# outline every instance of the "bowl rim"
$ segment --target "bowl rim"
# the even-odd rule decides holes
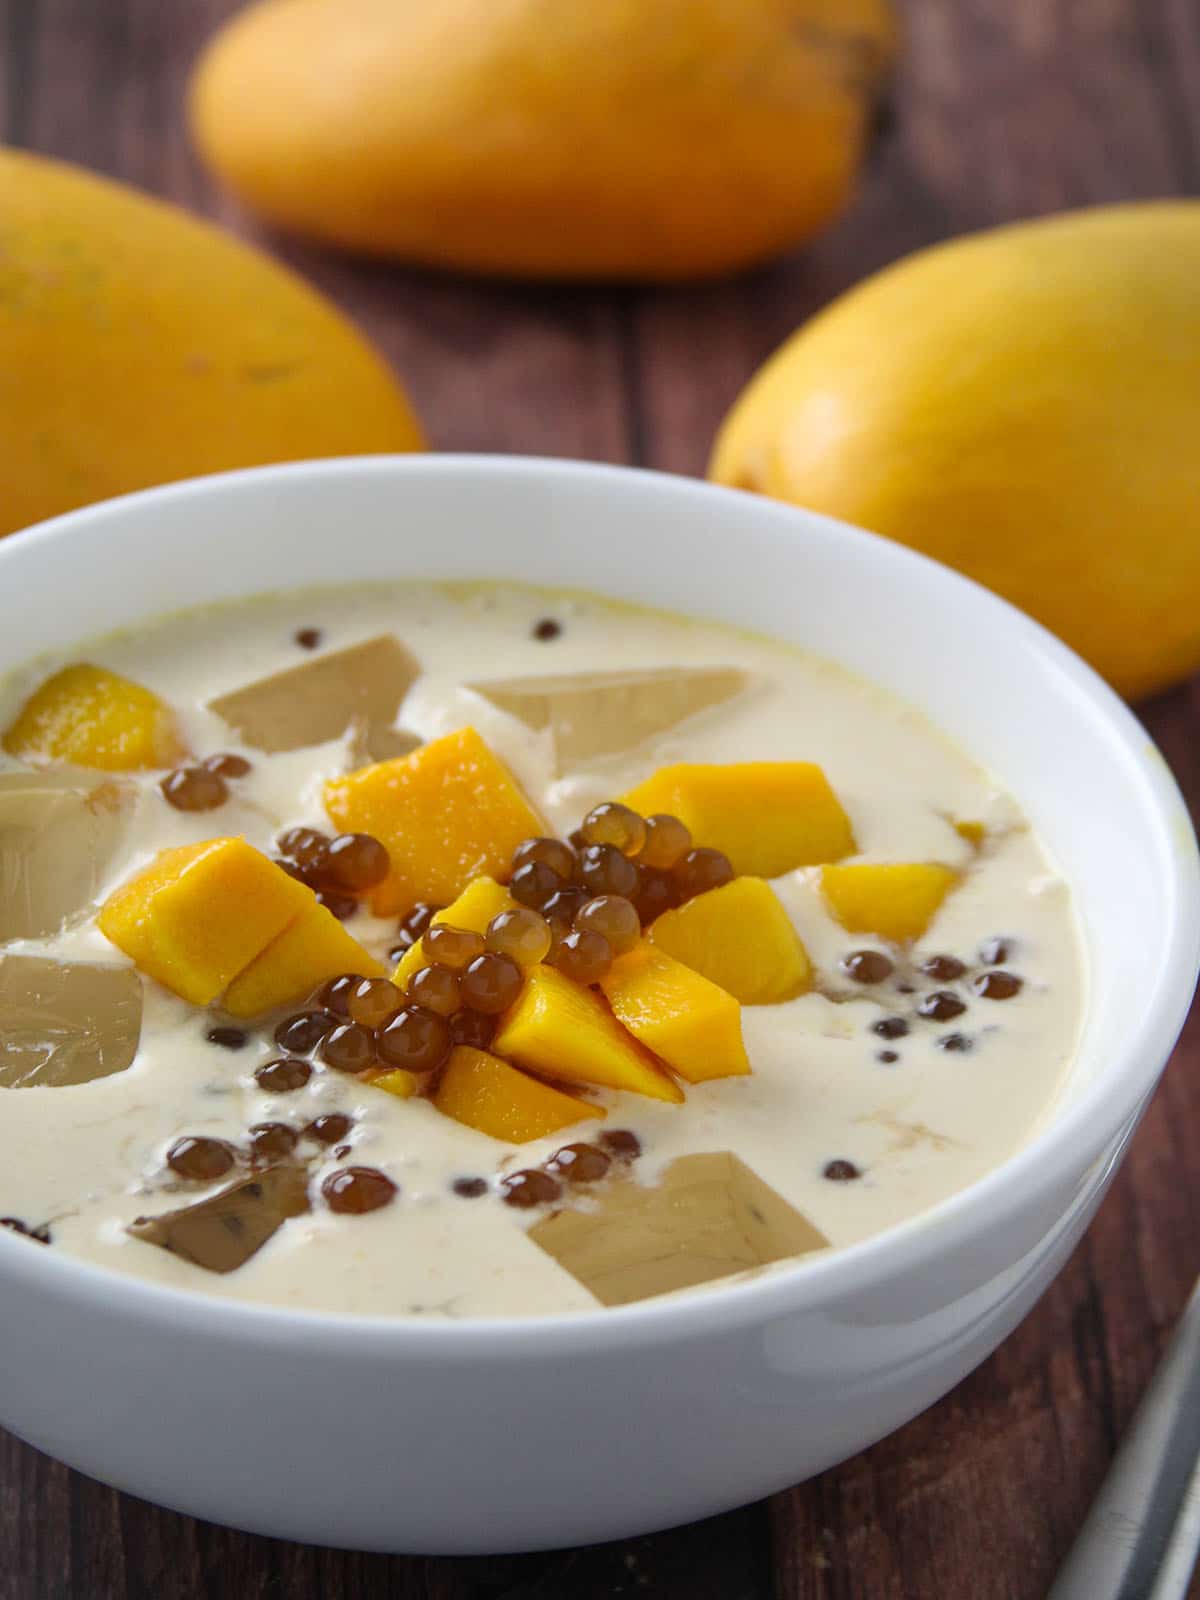
[[[240,1301],[166,1285],[0,1236],[0,1272],[58,1298],[110,1305],[118,1296],[129,1315],[193,1332],[235,1343],[249,1337],[282,1348],[343,1338],[380,1354],[427,1355],[448,1362],[493,1358],[520,1361],[589,1350],[658,1345],[702,1332],[709,1336],[816,1309],[870,1287],[875,1279],[916,1270],[992,1229],[1017,1198],[1026,1205],[1045,1198],[1065,1166],[1078,1166],[1081,1148],[1090,1167],[1136,1120],[1153,1092],[1186,1018],[1200,965],[1200,856],[1181,793],[1165,761],[1138,718],[1092,668],[1032,618],[973,581],[914,550],[830,517],[735,489],[646,468],[547,457],[449,453],[355,456],[248,468],[156,486],[67,512],[0,542],[0,596],[7,568],[27,550],[72,538],[91,525],[117,523],[147,502],[167,511],[178,501],[223,498],[274,480],[503,476],[571,486],[590,481],[667,500],[721,497],[734,517],[758,518],[785,539],[808,526],[858,543],[864,560],[925,569],[931,580],[985,608],[1052,680],[1064,681],[1106,724],[1139,781],[1146,822],[1173,868],[1160,886],[1164,957],[1140,1013],[1117,1046],[1123,1067],[1105,1084],[1087,1084],[1010,1156],[972,1183],[919,1214],[860,1241],[737,1278],[627,1305],[531,1316],[453,1318],[337,1312]]]

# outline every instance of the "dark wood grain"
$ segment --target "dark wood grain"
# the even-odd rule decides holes
[[[0,1434],[0,1600],[283,1600],[550,1600],[649,1595],[671,1600],[1037,1600],[1075,1532],[1199,1268],[1200,1023],[1193,1020],[1096,1224],[1036,1311],[991,1360],[930,1412],[865,1454],[765,1505],[622,1546],[486,1562],[353,1556],[253,1539],[166,1513],[98,1486]],[[276,240],[264,241],[339,299],[405,376],[438,447],[576,455],[701,473],[717,420],[756,365],[803,318],[866,273],[921,244],[992,222],[1090,202],[1200,190],[1200,6],[1179,0],[906,0],[907,48],[894,88],[895,126],[876,151],[863,193],[839,226],[800,255],[732,284],[676,291],[552,290],[475,283],[349,263]],[[169,196],[253,237],[257,230],[208,184],[188,151],[179,108],[188,66],[201,42],[238,0],[0,0],[0,131],[8,141],[74,160]],[[1196,807],[1200,807],[1200,689],[1191,686],[1143,708],[1147,721]]]

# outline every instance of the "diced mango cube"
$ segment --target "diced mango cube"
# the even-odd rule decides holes
[[[504,1016],[492,1043],[492,1051],[531,1070],[559,1080],[600,1085],[677,1103],[683,1101],[683,1092],[646,1049],[631,1036],[590,989],[575,983],[545,964],[531,969],[521,996]]]
[[[359,944],[327,908],[316,903],[275,938],[231,983],[221,1004],[234,1017],[253,1017],[305,997],[329,978],[350,972],[365,977],[383,977],[386,968]]]
[[[488,876],[483,876],[473,880],[452,903],[434,915],[432,922],[483,934],[494,917],[516,905],[507,889]],[[413,974],[426,962],[422,940],[417,940],[402,957],[393,975],[393,982],[403,989]]]
[[[433,1097],[433,1103],[447,1116],[504,1142],[521,1143],[544,1136],[588,1118],[604,1118],[605,1109],[564,1093],[527,1075],[491,1053],[460,1045],[454,1049]]]
[[[699,973],[643,940],[636,948],[617,959],[599,984],[619,1022],[690,1084],[752,1071],[742,1039],[740,1006],[733,996]]]
[[[506,873],[515,847],[525,838],[545,832],[545,827],[506,768],[474,729],[467,727],[427,744],[408,756],[370,766],[325,784],[325,806],[332,820],[343,830],[369,832],[382,840],[390,854],[392,872],[371,898],[377,915],[396,915],[423,901],[443,905],[453,900],[476,876]]]
[[[821,873],[821,890],[832,914],[846,931],[871,934],[898,943],[921,938],[946,895],[958,882],[958,874],[948,867],[932,863],[901,863],[873,864],[861,863],[825,866]]]
[[[371,1086],[383,1090],[397,1098],[406,1099],[416,1096],[420,1092],[421,1080],[417,1075],[404,1069],[397,1068],[364,1076]]]
[[[623,797],[625,803],[644,815],[662,812],[676,815],[687,824],[697,845],[718,849],[727,855],[737,873],[772,879],[799,867],[838,860],[857,849],[850,823],[821,768],[814,763],[789,761],[722,764],[679,763],[662,768]]]
[[[149,689],[103,668],[81,662],[61,669],[34,691],[2,739],[8,753],[31,762],[52,761],[112,771],[127,771],[169,767],[187,753],[172,709]]]
[[[787,1001],[807,989],[811,980],[811,962],[779,898],[762,878],[745,876],[705,893],[658,917],[648,933],[655,946],[728,992],[742,1004],[766,1004]]]
[[[195,1005],[205,1005],[216,999],[273,940],[316,903],[313,892],[239,837],[227,837],[161,852],[148,868],[113,893],[100,910],[98,928],[143,971]]]

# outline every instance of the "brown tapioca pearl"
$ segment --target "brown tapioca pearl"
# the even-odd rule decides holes
[[[939,1037],[936,1042],[938,1048],[950,1052],[968,1052],[973,1049],[973,1040],[968,1036],[959,1032],[955,1032]]]
[[[910,1032],[909,1024],[904,1018],[891,1016],[879,1019],[871,1025],[871,1031],[881,1038],[892,1040],[906,1036]]]
[[[390,859],[387,849],[379,839],[367,833],[345,833],[336,837],[327,845],[319,859],[318,866],[322,880],[334,889],[348,894],[359,895],[383,882],[390,870]]]
[[[640,1139],[632,1130],[620,1129],[604,1130],[599,1136],[599,1142],[610,1155],[620,1160],[634,1160],[642,1154],[642,1144]]]
[[[870,949],[864,949],[848,953],[840,962],[841,970],[854,981],[866,985],[872,985],[885,981],[894,972],[894,964],[888,956],[881,952]]]
[[[481,1012],[462,1010],[450,1017],[450,1028],[452,1043],[486,1051],[491,1044],[497,1028],[496,1019]]]
[[[586,1143],[575,1143],[559,1149],[549,1160],[546,1165],[549,1172],[572,1183],[588,1183],[598,1181],[607,1175],[612,1165],[612,1157],[596,1146]]]
[[[1023,980],[1015,974],[1001,970],[994,970],[979,975],[973,981],[971,986],[974,992],[983,998],[1000,1001],[1015,997],[1023,987]]]
[[[498,914],[489,924],[485,936],[487,951],[508,957],[525,969],[532,967],[543,961],[549,951],[552,941],[551,927],[545,916],[525,906]]]
[[[354,896],[320,889],[316,894],[317,902],[328,910],[338,921],[346,921],[358,911],[360,905]]]
[[[306,867],[318,861],[330,841],[329,836],[318,830],[306,827],[296,827],[287,830],[276,839],[276,847],[284,857],[301,867]]]
[[[641,933],[641,922],[636,908],[630,900],[617,896],[599,896],[585,903],[576,914],[575,924],[577,931],[597,933],[606,939],[615,956],[625,953],[637,946]]]
[[[460,975],[450,968],[435,963],[421,968],[409,978],[407,986],[408,995],[415,1004],[445,1017],[451,1017],[461,1009]]]
[[[172,807],[183,812],[194,813],[211,811],[223,805],[229,797],[228,787],[222,777],[201,767],[178,768],[160,781],[160,789],[166,800]]]
[[[387,1025],[399,1011],[404,1002],[402,992],[386,978],[358,978],[351,988],[348,999],[348,1014],[352,1021],[368,1029],[377,1029]]]
[[[823,1175],[828,1181],[839,1182],[854,1181],[861,1177],[861,1170],[852,1162],[843,1158],[838,1158],[827,1163],[823,1171]]]
[[[286,1158],[294,1152],[299,1141],[300,1133],[287,1124],[279,1122],[267,1122],[254,1125],[248,1131],[251,1158],[256,1162],[268,1162]]]
[[[318,989],[312,998],[312,1004],[344,1020],[350,1016],[349,1004],[351,995],[361,980],[358,974],[343,974],[329,980]]]
[[[1013,941],[1005,937],[995,936],[985,941],[979,950],[979,959],[986,966],[999,966],[1008,961],[1013,953],[1014,947]]]
[[[234,1051],[242,1049],[248,1041],[248,1033],[243,1029],[232,1026],[214,1026],[207,1030],[205,1037],[208,1042],[219,1047]]]
[[[680,902],[679,892],[674,879],[669,871],[639,865],[638,884],[633,896],[633,901],[643,927],[647,927],[666,911],[675,908]]]
[[[516,961],[505,955],[486,953],[472,961],[459,980],[462,1002],[465,1007],[490,1015],[497,1015],[509,1008],[519,996],[524,984],[524,974]]]
[[[540,642],[550,642],[559,638],[563,631],[562,623],[552,618],[542,618],[535,623],[531,631],[534,639]]]
[[[565,933],[570,931],[573,926],[576,915],[589,898],[587,891],[576,886],[570,885],[555,892],[546,902],[540,914],[551,926],[562,925]]]
[[[554,965],[559,972],[573,981],[583,984],[595,983],[607,973],[613,962],[612,946],[602,935],[586,930],[578,930],[566,936],[554,952]]]
[[[579,857],[576,872],[577,883],[588,891],[589,897],[604,895],[616,895],[632,899],[638,887],[639,876],[636,864],[610,844],[586,844]]]
[[[445,966],[456,972],[461,971],[486,951],[485,937],[476,932],[458,928],[445,924],[436,924],[430,927],[423,940],[423,953],[430,963]]]
[[[692,847],[692,837],[689,829],[680,819],[670,814],[657,813],[645,818],[645,839],[638,858],[641,865],[667,871],[674,867]]]
[[[308,876],[305,870],[292,861],[280,856],[270,858],[272,863],[287,875],[295,880],[308,884]]]
[[[507,1175],[501,1179],[500,1186],[501,1196],[506,1204],[520,1208],[529,1208],[554,1201],[562,1195],[562,1185],[547,1173],[536,1169],[525,1169]]]
[[[402,938],[407,940],[409,944],[416,942],[428,929],[439,908],[429,903],[417,902],[399,924],[398,932]]]
[[[326,1113],[310,1121],[302,1131],[304,1136],[326,1146],[336,1145],[343,1141],[354,1126],[353,1118],[341,1113]]]
[[[335,1024],[338,1019],[321,1010],[311,1010],[292,1015],[279,1023],[274,1032],[274,1042],[283,1049],[299,1055],[310,1054]]]
[[[543,861],[527,861],[513,873],[508,887],[511,895],[521,905],[540,911],[550,897],[564,887],[564,879]]]
[[[894,986],[897,993],[904,995],[912,994],[916,992],[916,986],[909,982],[905,981],[897,981]]]
[[[444,1063],[451,1049],[450,1025],[444,1017],[420,1007],[411,1005],[406,1007],[377,1035],[376,1048],[380,1061],[392,1067],[400,1067],[418,1074],[435,1071]]]
[[[966,964],[957,958],[946,954],[934,954],[921,963],[920,969],[922,973],[938,982],[952,982],[962,977],[967,970]]]
[[[315,627],[305,627],[296,631],[293,637],[296,644],[303,649],[310,650],[316,649],[322,641],[322,631]]]
[[[224,779],[237,779],[247,776],[252,770],[252,762],[237,753],[219,753],[206,758],[201,764],[203,769]]]
[[[511,864],[514,872],[531,863],[537,862],[548,867],[565,882],[570,882],[576,866],[576,854],[569,844],[558,838],[546,837],[534,837],[523,841],[514,851]]]
[[[646,823],[640,814],[619,802],[605,802],[592,809],[583,820],[580,830],[586,845],[609,845],[628,857],[638,857],[646,842]]]
[[[260,1088],[269,1093],[283,1093],[294,1092],[304,1088],[310,1080],[312,1069],[307,1062],[291,1058],[281,1058],[265,1064],[257,1069],[254,1076]]]
[[[577,856],[587,845],[581,829],[576,829],[571,831],[567,835],[567,842]]]
[[[454,1180],[451,1186],[454,1194],[460,1197],[470,1199],[482,1197],[488,1192],[489,1185],[485,1179],[478,1177],[465,1177]]]
[[[878,1052],[876,1056],[876,1060],[884,1064],[891,1065],[897,1062],[900,1058],[898,1053],[893,1050],[887,1049]]]
[[[682,857],[673,870],[672,875],[681,898],[685,901],[731,882],[736,875],[728,857],[718,850],[701,847],[690,851]]]
[[[405,940],[394,945],[387,951],[387,960],[392,963],[399,963],[412,947],[415,941],[411,940]]]
[[[353,1147],[349,1144],[343,1144],[334,1148],[332,1152],[333,1159],[342,1160],[347,1158],[351,1155]]]
[[[323,1038],[318,1048],[318,1055],[324,1064],[335,1070],[350,1073],[357,1073],[373,1065],[376,1060],[376,1040],[372,1030],[356,1022],[337,1023]]]
[[[336,1213],[350,1215],[361,1215],[381,1209],[391,1203],[399,1192],[392,1180],[376,1168],[364,1167],[346,1167],[329,1174],[321,1184],[321,1192],[330,1210]]]
[[[964,1013],[967,1008],[966,1003],[950,991],[935,991],[921,998],[916,1008],[920,1016],[939,1021],[948,1021]]]
[[[235,1163],[236,1153],[228,1143],[219,1139],[201,1136],[185,1136],[176,1140],[167,1151],[166,1160],[168,1167],[179,1176],[192,1181],[211,1181],[221,1177],[231,1170]]]

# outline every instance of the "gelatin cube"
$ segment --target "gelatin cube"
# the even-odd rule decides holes
[[[137,1218],[126,1230],[132,1237],[159,1247],[209,1271],[225,1274],[243,1266],[289,1219],[309,1211],[306,1174],[301,1167],[282,1164],[238,1181],[210,1196],[179,1209],[158,1216]]]
[[[42,938],[58,932],[66,921],[89,910],[95,903],[127,822],[134,791],[112,779],[99,782],[44,773],[0,772],[0,942]]]
[[[687,719],[744,691],[748,681],[745,671],[730,667],[668,667],[508,679],[473,683],[468,687],[533,730],[551,731],[558,774],[594,757],[625,752]]]
[[[270,753],[289,751],[343,737],[353,728],[357,747],[364,761],[391,759],[412,749],[414,740],[393,727],[402,702],[420,671],[418,662],[393,635],[381,635],[345,649],[325,654],[214,699],[208,707],[222,717],[248,747]]]
[[[142,1016],[142,985],[137,973],[128,968],[73,962],[61,963],[38,957],[8,955],[0,959],[0,1088],[53,1087],[82,1084],[120,1072],[131,1066],[139,1046]]]
[[[534,1225],[528,1237],[605,1305],[624,1304],[710,1281],[828,1247],[826,1237],[730,1151],[681,1156],[667,1168],[657,1186],[646,1187],[624,1178],[603,1189],[589,1191],[590,1210],[561,1210]]]

